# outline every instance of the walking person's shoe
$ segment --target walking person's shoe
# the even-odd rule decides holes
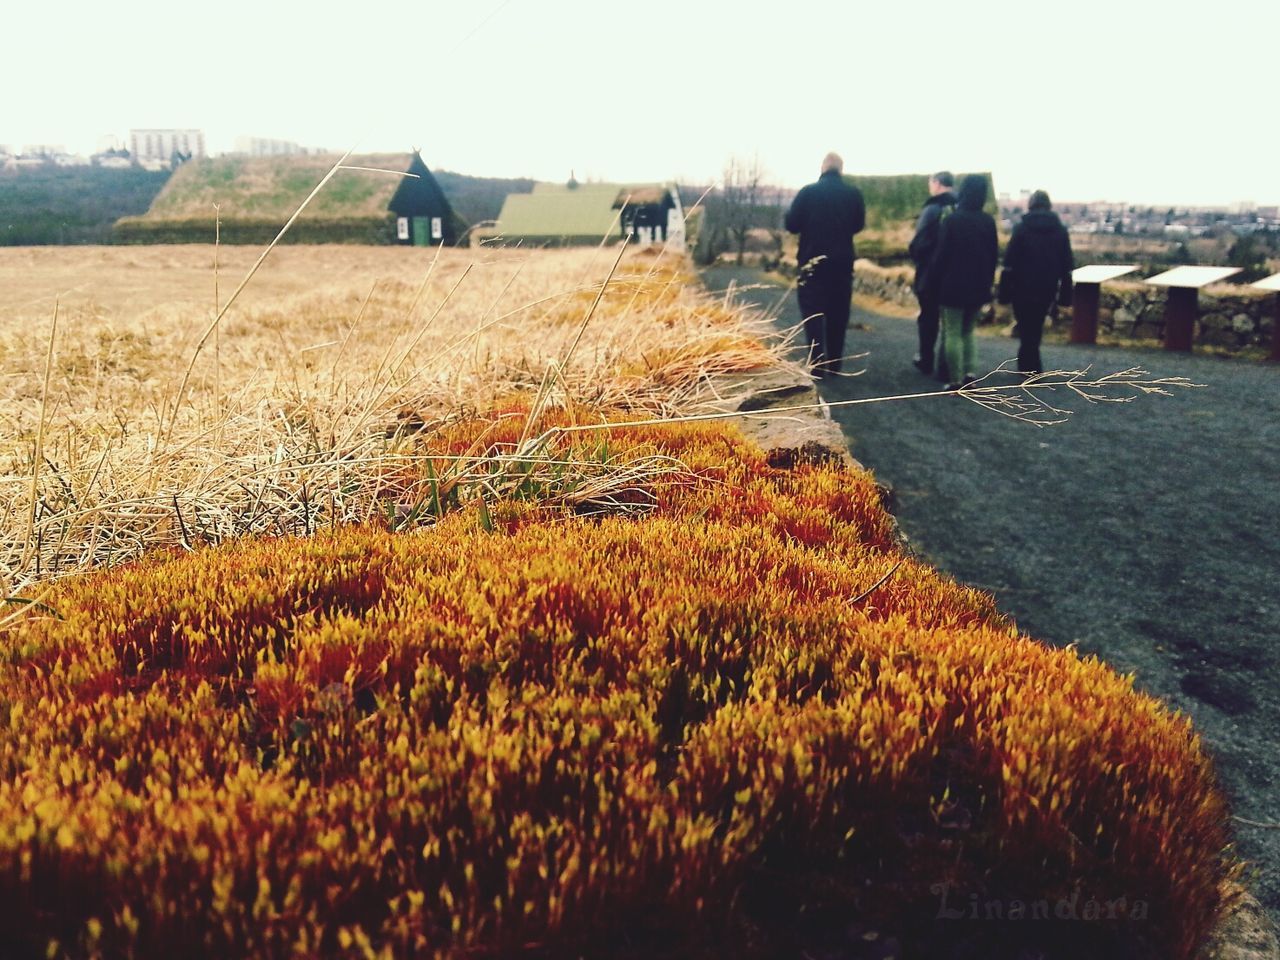
[[[912,359],[913,366],[921,373],[926,376],[933,376],[933,366],[919,355]]]
[[[935,379],[943,383],[950,383],[952,380],[948,362],[944,354],[940,350],[936,363],[933,368]]]

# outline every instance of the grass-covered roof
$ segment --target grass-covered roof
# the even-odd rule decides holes
[[[216,203],[222,219],[288,219],[335,163],[339,155],[316,155],[273,157],[227,156],[194,160],[176,170],[145,216],[149,219],[177,220],[210,215]],[[388,205],[402,178],[388,174],[344,169],[338,172],[301,215],[308,218],[388,217]],[[412,156],[407,153],[354,155],[345,162],[350,165],[402,172],[408,170]]]
[[[867,207],[868,226],[874,229],[902,222],[914,222],[929,194],[928,188],[929,174],[877,175],[859,175],[845,175],[846,181],[858,187],[863,195]],[[988,173],[977,173],[988,181],[988,197],[985,209],[994,215],[998,210],[992,175]],[[968,174],[956,173],[955,178],[956,189]]]
[[[668,189],[660,184],[587,183],[570,186],[566,184],[538,183],[530,194],[512,194],[507,197],[498,220],[497,230],[504,237],[592,237],[597,239],[620,233],[619,210],[626,202],[634,206],[643,203],[659,202]]]

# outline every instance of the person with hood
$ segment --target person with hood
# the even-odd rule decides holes
[[[865,207],[861,192],[842,178],[843,160],[838,154],[830,153],[823,159],[819,180],[800,189],[786,215],[785,224],[789,232],[799,234],[798,264],[799,268],[798,297],[815,376],[819,378],[839,373],[844,353],[844,341],[849,320],[855,252],[852,238],[865,226]]]
[[[908,252],[915,266],[913,289],[919,304],[918,328],[919,349],[913,363],[927,377],[935,372],[935,351],[939,330],[939,307],[937,301],[930,295],[927,275],[937,243],[938,234],[941,222],[955,208],[954,177],[949,171],[940,171],[929,178],[928,189],[930,194],[919,215]],[[937,367],[938,375],[943,380],[947,380],[945,358],[939,356]]]
[[[987,180],[984,176],[970,175],[965,177],[960,187],[956,210],[941,221],[936,250],[928,271],[929,292],[936,297],[939,305],[944,349],[949,373],[949,389],[956,389],[975,380],[974,326],[983,307],[991,300],[998,255],[997,233],[994,219],[983,210],[987,197]]]
[[[1037,373],[1042,371],[1040,347],[1046,315],[1054,304],[1067,306],[1072,300],[1073,255],[1067,230],[1051,207],[1050,198],[1044,190],[1037,190],[1029,197],[1028,212],[1014,229],[1006,250],[999,288],[1001,303],[1012,303],[1015,320],[1015,329],[1020,341],[1017,361],[1019,372]]]

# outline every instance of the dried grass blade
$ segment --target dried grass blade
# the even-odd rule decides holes
[[[164,435],[166,446],[171,437],[196,361],[204,346],[230,308],[244,290],[270,254],[310,203],[337,172],[354,150],[349,149],[331,168],[297,208],[267,247],[262,252],[226,303],[217,313],[197,342],[183,376],[174,400],[170,421]]]
[[[23,551],[19,568],[24,569],[29,561],[39,494],[39,480],[41,465],[44,461],[44,447],[48,410],[49,392],[60,306],[60,301],[55,299],[54,310],[49,339],[42,387],[41,408],[33,460],[30,488],[30,500],[23,543]]]

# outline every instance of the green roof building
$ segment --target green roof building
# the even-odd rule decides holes
[[[684,249],[684,214],[676,187],[665,184],[630,184],[580,183],[572,179],[566,184],[537,183],[530,194],[508,194],[495,227],[487,232],[487,242],[541,246],[587,245],[626,239],[639,243],[659,243]]]

